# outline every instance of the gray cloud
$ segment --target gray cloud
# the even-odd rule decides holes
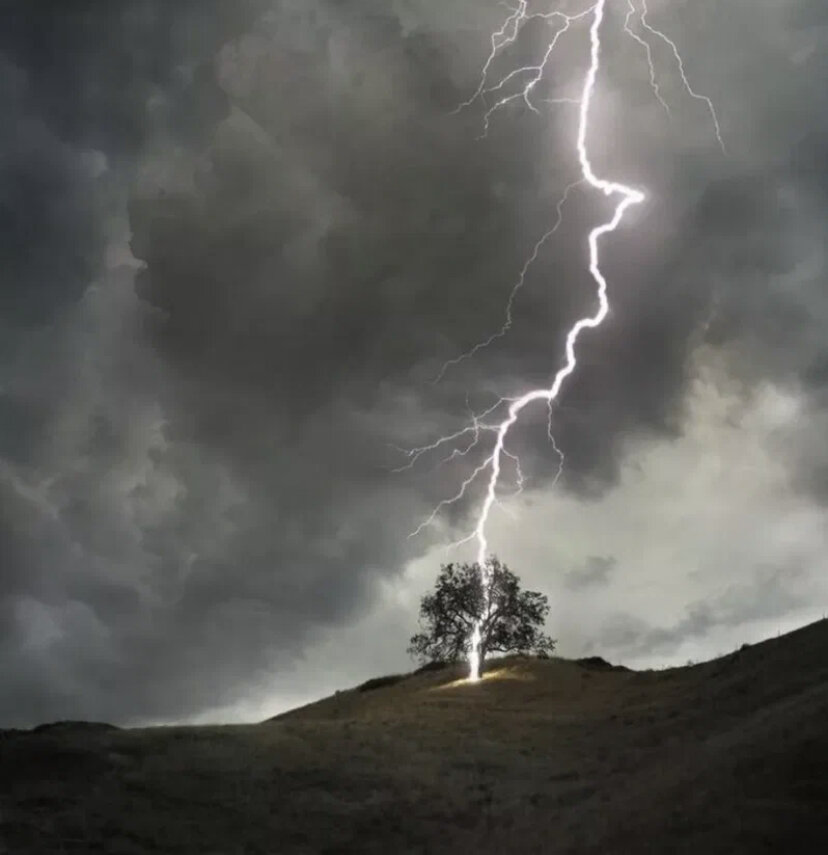
[[[440,365],[501,325],[504,301],[526,250],[547,227],[559,193],[572,175],[571,118],[564,110],[544,119],[511,111],[479,142],[480,110],[450,114],[475,84],[490,21],[475,2],[447,18],[443,3],[332,3],[134,3],[116,7],[7,4],[0,22],[1,104],[10,120],[0,134],[0,332],[0,582],[0,679],[13,688],[0,701],[0,722],[21,723],[62,715],[126,720],[185,717],[257,690],[328,630],[354,621],[372,601],[377,583],[392,579],[432,541],[406,539],[432,503],[453,492],[457,470],[390,473],[402,461],[394,450],[457,427],[467,398],[476,406],[548,377],[570,320],[592,304],[594,290],[583,268],[583,232],[599,214],[594,198],[575,195],[563,227],[526,280],[510,335],[431,386]],[[702,344],[722,353],[747,394],[759,382],[798,383],[819,421],[823,412],[825,292],[818,248],[825,236],[824,95],[818,86],[820,53],[807,50],[825,12],[803,1],[787,11],[743,0],[711,30],[714,3],[679,6],[695,71],[716,93],[735,155],[719,157],[706,119],[672,82],[673,124],[653,106],[640,58],[627,43],[613,44],[594,146],[607,170],[646,184],[651,202],[612,247],[613,313],[603,334],[585,339],[585,358],[555,414],[556,435],[568,458],[562,488],[590,503],[615,486],[632,437],[678,438],[685,428],[687,388],[697,380],[690,355]],[[702,604],[669,638],[636,626],[615,645],[650,643],[662,650],[721,621],[743,619],[732,606]],[[516,439],[534,490],[545,487],[557,472],[540,421]],[[807,474],[820,452],[816,429],[803,428],[802,442],[784,458],[801,487],[818,500],[822,481]],[[593,559],[569,586],[597,588],[618,575],[604,559]],[[762,583],[784,605],[784,583]],[[460,525],[467,507],[446,518]]]
[[[566,586],[573,590],[581,590],[586,588],[601,587],[607,583],[617,563],[616,559],[611,556],[602,557],[598,556],[590,556],[584,563],[582,567],[569,571],[565,577]]]
[[[674,654],[685,642],[705,636],[718,627],[734,627],[784,615],[812,602],[813,594],[805,569],[799,567],[789,568],[759,568],[747,581],[729,585],[719,595],[688,605],[683,617],[673,626],[653,626],[638,617],[622,613],[610,616],[596,640],[596,649],[611,648],[627,656]]]

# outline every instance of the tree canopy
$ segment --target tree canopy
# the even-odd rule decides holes
[[[489,605],[487,610],[481,566],[477,563],[447,564],[442,566],[433,591],[422,598],[420,609],[420,623],[422,631],[412,636],[408,652],[422,661],[454,662],[466,657],[470,649],[472,633],[477,620],[482,618],[480,660],[482,664],[488,654],[496,652],[547,655],[554,649],[555,642],[542,631],[549,611],[548,598],[537,592],[521,590],[519,578],[494,556],[486,561],[489,592]]]

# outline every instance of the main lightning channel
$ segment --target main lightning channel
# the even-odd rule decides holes
[[[549,387],[533,389],[518,398],[502,398],[483,413],[471,416],[471,423],[457,432],[441,437],[435,443],[407,451],[408,463],[396,471],[413,468],[423,456],[449,447],[453,450],[441,463],[466,457],[479,448],[485,437],[494,437],[492,448],[461,484],[457,494],[439,503],[430,516],[411,534],[412,538],[434,523],[442,510],[464,499],[474,483],[485,480],[485,493],[473,531],[452,546],[475,542],[483,592],[482,614],[474,623],[469,652],[470,681],[479,681],[486,622],[491,611],[491,572],[487,528],[492,509],[497,505],[506,458],[517,478],[517,495],[522,489],[525,481],[518,458],[506,447],[511,432],[529,405],[544,400],[549,411],[548,436],[560,462],[555,482],[563,471],[564,457],[552,434],[553,407],[567,378],[574,373],[578,365],[576,346],[583,331],[599,327],[609,314],[608,285],[601,268],[600,239],[619,228],[629,208],[644,203],[646,195],[639,189],[597,175],[589,156],[588,142],[591,110],[602,57],[602,34],[608,0],[597,0],[583,11],[569,16],[562,12],[530,13],[528,0],[519,0],[502,27],[491,36],[491,51],[484,65],[477,90],[458,110],[494,94],[497,101],[484,112],[484,136],[488,132],[490,118],[495,112],[520,98],[536,114],[538,110],[530,97],[544,75],[558,41],[573,24],[591,16],[589,31],[589,64],[579,98],[544,98],[549,104],[572,103],[578,106],[577,153],[581,176],[567,187],[557,206],[557,221],[536,243],[509,296],[503,328],[462,355],[445,363],[434,382],[440,382],[448,369],[469,358],[507,334],[513,324],[512,306],[544,244],[557,232],[563,217],[563,208],[571,191],[584,183],[605,196],[618,198],[611,218],[588,233],[589,272],[596,285],[598,306],[594,313],[576,321],[565,337],[565,360]],[[664,109],[670,112],[657,80],[652,48],[648,40],[632,30],[632,20],[636,15],[642,32],[665,43],[672,53],[687,94],[707,105],[720,147],[725,150],[717,114],[711,100],[691,87],[676,43],[648,22],[648,0],[627,0],[623,31],[644,49],[653,93]],[[500,51],[516,42],[526,22],[539,20],[556,27],[540,63],[517,68],[495,83],[489,84],[489,73]],[[523,83],[516,93],[503,94],[507,84],[520,79]],[[498,423],[494,414],[508,405],[504,418]],[[460,449],[452,444],[466,438],[469,443]]]
[[[592,230],[588,237],[590,273],[598,287],[598,308],[595,314],[579,319],[567,334],[565,348],[565,363],[556,374],[550,387],[531,390],[510,404],[506,416],[497,429],[494,450],[485,465],[489,470],[487,489],[474,532],[474,538],[477,542],[477,561],[483,576],[484,605],[482,615],[476,620],[471,639],[469,680],[476,681],[480,679],[481,646],[485,620],[490,608],[490,571],[487,564],[489,546],[486,530],[491,510],[496,503],[506,441],[512,428],[518,421],[523,410],[535,402],[543,401],[550,406],[557,398],[564,382],[577,368],[576,344],[582,332],[600,326],[608,314],[607,282],[600,266],[599,242],[603,236],[616,230],[631,206],[641,204],[645,198],[644,192],[624,184],[599,177],[595,172],[589,157],[587,142],[590,112],[601,60],[601,27],[605,16],[606,0],[598,0],[594,7],[592,23],[590,29],[590,64],[586,75],[580,103],[577,142],[578,157],[583,180],[607,197],[619,195],[620,199],[610,220]]]
[[[484,111],[482,137],[487,137],[492,115],[516,100],[523,100],[534,113],[540,113],[530,96],[550,62],[559,39],[574,24],[597,10],[595,4],[576,14],[568,15],[558,10],[545,13],[530,12],[528,0],[521,0],[515,8],[507,6],[511,13],[501,28],[491,35],[491,51],[484,64],[479,84],[473,95],[456,108],[455,113],[462,111],[479,100],[485,102],[485,96],[502,91],[509,82],[531,72],[522,89],[499,98]],[[649,83],[654,96],[669,116],[673,114],[663,94],[656,70],[656,62],[652,45],[633,29],[633,19],[637,16],[639,26],[645,33],[658,39],[668,46],[673,56],[681,82],[688,95],[705,105],[711,118],[716,139],[723,153],[727,153],[717,112],[711,99],[695,90],[689,82],[682,57],[675,41],[648,21],[648,0],[627,0],[627,10],[623,24],[623,32],[643,48],[649,74]],[[518,294],[524,286],[530,270],[538,259],[542,248],[556,233],[562,224],[564,207],[572,190],[586,181],[582,176],[567,186],[556,207],[557,218],[553,226],[537,241],[508,297],[504,322],[498,330],[459,355],[444,362],[432,383],[438,384],[452,368],[471,358],[505,336],[513,325],[513,310]],[[495,83],[489,84],[489,76],[495,59],[507,47],[514,45],[526,25],[536,20],[559,25],[540,63],[515,69]],[[581,99],[568,97],[544,98],[545,103],[553,105],[569,104],[582,105]]]

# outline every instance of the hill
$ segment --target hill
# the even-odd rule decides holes
[[[428,671],[343,692],[258,725],[126,730],[64,725],[35,732],[4,732],[0,737],[0,853],[198,853],[202,855],[333,853],[579,853],[586,855],[653,853],[814,853],[828,845],[828,621],[821,622],[701,665],[655,672],[631,672],[588,661],[501,659],[476,686],[458,679],[462,670]]]

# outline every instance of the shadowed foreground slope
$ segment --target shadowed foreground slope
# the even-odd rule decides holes
[[[503,660],[477,686],[451,680],[460,672],[428,672],[368,691],[348,691],[255,726],[174,728],[124,731],[66,726],[33,733],[4,732],[0,744],[0,852],[15,853],[280,853],[602,853],[814,853],[828,845],[828,622],[824,621],[698,667],[644,673],[604,670],[564,661]]]

